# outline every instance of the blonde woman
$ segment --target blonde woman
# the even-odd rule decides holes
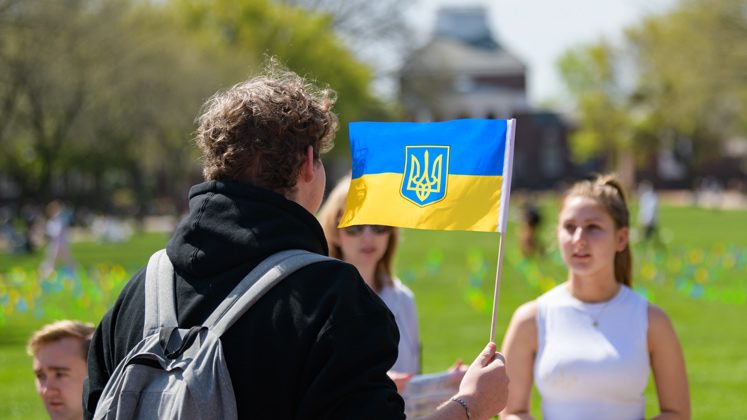
[[[383,300],[395,317],[400,335],[398,350],[399,354],[390,374],[400,390],[408,377],[420,372],[420,342],[416,309],[413,292],[392,274],[392,267],[400,230],[389,226],[373,225],[361,225],[338,229],[337,226],[342,216],[349,186],[350,178],[345,176],[335,187],[319,211],[319,219],[327,239],[330,256],[347,262],[355,266],[368,286]]]
[[[677,336],[669,319],[662,309],[649,303],[631,289],[632,258],[628,243],[629,227],[629,214],[623,189],[613,177],[605,176],[592,181],[578,182],[571,187],[562,200],[557,229],[558,244],[568,271],[567,281],[515,310],[502,345],[511,379],[508,404],[502,414],[502,419],[530,419],[531,391],[533,383],[537,385],[542,401],[543,419],[619,419],[623,420],[642,419],[645,413],[644,391],[651,369],[654,375],[660,410],[657,419],[690,419],[690,403],[684,358]]]
[[[400,333],[397,360],[389,372],[389,376],[393,379],[400,393],[406,394],[407,384],[413,377],[421,372],[420,349],[420,342],[417,313],[413,292],[394,275],[392,267],[399,236],[399,229],[390,226],[376,225],[359,225],[342,228],[337,227],[342,217],[351,177],[344,177],[331,192],[320,210],[318,217],[323,228],[328,244],[330,256],[347,262],[355,266],[368,286],[381,298],[393,314]],[[467,368],[458,360],[449,370],[451,374],[448,379],[449,386],[455,390]]]

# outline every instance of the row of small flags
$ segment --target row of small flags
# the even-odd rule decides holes
[[[26,316],[49,320],[73,317],[84,319],[100,317],[111,304],[132,274],[119,265],[100,264],[86,269],[80,268],[74,272],[60,271],[45,279],[40,277],[35,269],[16,267],[0,274],[0,326],[10,320]],[[676,294],[686,298],[724,304],[746,305],[747,298],[747,249],[735,247],[707,249],[674,247],[666,251],[634,252],[635,267],[634,288],[653,302],[657,302],[659,292]],[[518,250],[513,249],[507,253],[507,267],[514,272],[513,277],[540,293],[550,289],[564,279],[565,267],[556,249],[543,258],[524,259]],[[489,298],[485,292],[487,283],[495,268],[482,249],[468,246],[464,251],[463,275],[456,280],[467,304],[475,310],[483,312],[488,310]],[[412,286],[424,280],[438,276],[446,263],[443,250],[435,247],[423,251],[423,257],[410,261],[399,270],[401,279]]]

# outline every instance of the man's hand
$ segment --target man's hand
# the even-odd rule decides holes
[[[461,399],[467,403],[473,419],[486,419],[496,415],[504,408],[507,402],[509,379],[506,372],[504,356],[496,352],[496,343],[490,342],[469,367],[459,387],[459,392],[456,397]]]

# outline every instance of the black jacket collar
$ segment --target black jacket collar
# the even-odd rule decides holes
[[[273,253],[286,249],[303,249],[326,255],[328,250],[322,229],[315,217],[300,205],[272,191],[246,184],[228,181],[208,181],[192,187],[189,194],[189,213],[179,224],[167,247],[167,252],[177,272],[181,275],[194,278],[212,276],[244,266],[252,266]]]

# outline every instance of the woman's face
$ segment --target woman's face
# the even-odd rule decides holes
[[[580,196],[570,196],[565,200],[559,216],[558,233],[558,241],[564,261],[573,274],[585,276],[600,274],[614,276],[614,259],[616,252],[621,251],[625,248],[628,238],[628,228],[617,229],[612,218],[603,205],[593,198]]]
[[[388,226],[372,225],[359,225],[339,229],[339,243],[341,250],[343,260],[354,265],[360,269],[372,269],[381,259],[387,250],[389,238],[391,234],[392,228]]]

